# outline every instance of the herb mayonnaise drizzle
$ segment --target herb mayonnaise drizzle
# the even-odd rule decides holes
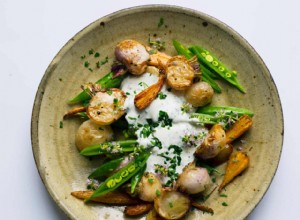
[[[165,84],[161,91],[161,96],[158,96],[146,109],[139,111],[134,105],[134,99],[135,95],[158,81],[158,77],[154,74],[146,73],[140,76],[135,76],[131,75],[126,78],[121,85],[121,89],[126,93],[127,97],[125,102],[126,118],[129,124],[136,128],[136,134],[138,139],[138,143],[146,148],[155,145],[152,149],[152,153],[148,160],[146,171],[160,174],[162,182],[171,185],[186,165],[194,160],[194,153],[195,149],[201,142],[207,133],[207,129],[194,123],[190,118],[190,113],[195,112],[195,109],[191,107],[190,112],[183,112],[181,109],[186,102],[182,91],[168,90]],[[184,137],[190,137],[188,136],[199,137],[197,145],[191,146],[184,141]]]

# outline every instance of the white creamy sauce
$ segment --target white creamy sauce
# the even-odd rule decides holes
[[[158,155],[163,153],[170,158],[174,158],[176,154],[173,149],[169,149],[169,145],[175,145],[182,149],[180,156],[181,158],[181,164],[176,166],[176,173],[180,174],[182,172],[182,168],[194,159],[193,153],[195,152],[196,147],[186,146],[182,140],[183,137],[187,135],[199,135],[199,133],[207,133],[207,129],[195,124],[190,118],[189,120],[190,113],[186,113],[182,112],[181,108],[184,103],[186,103],[183,92],[173,91],[168,91],[165,84],[161,91],[166,96],[163,100],[158,97],[144,110],[140,111],[134,106],[134,96],[149,86],[150,86],[158,81],[158,77],[156,75],[152,75],[148,73],[145,73],[140,76],[135,76],[131,75],[126,78],[121,85],[121,89],[126,93],[127,97],[125,102],[126,116],[127,123],[134,125],[134,126],[148,124],[146,119],[150,119],[154,122],[158,122],[159,115],[161,111],[166,112],[168,115],[169,119],[172,119],[172,126],[166,126],[162,127],[160,123],[148,137],[144,137],[141,133],[144,127],[140,127],[136,132],[139,144],[145,147],[149,147],[153,138],[157,138],[162,144],[162,148],[155,147],[152,149],[152,153],[147,162],[147,169],[146,171],[155,173],[155,164],[158,164],[164,167],[168,168],[170,164],[165,158]],[[168,178],[162,177],[162,180],[165,184]],[[196,111],[192,107],[191,112]]]

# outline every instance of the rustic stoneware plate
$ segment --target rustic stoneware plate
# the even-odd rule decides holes
[[[283,119],[281,105],[275,84],[267,68],[255,50],[237,33],[225,24],[205,14],[195,11],[178,7],[161,5],[150,5],[122,10],[104,17],[94,22],[75,35],[61,50],[52,61],[42,79],[36,95],[32,117],[32,138],[33,152],[40,175],[48,191],[60,208],[72,219],[123,219],[122,209],[95,204],[85,204],[69,195],[71,191],[85,189],[87,176],[97,164],[97,161],[91,161],[79,154],[74,144],[74,135],[81,121],[76,119],[63,122],[63,128],[59,127],[64,113],[70,108],[66,101],[80,91],[81,84],[95,81],[108,72],[114,59],[114,47],[120,41],[126,39],[135,39],[147,44],[148,37],[154,35],[166,41],[167,54],[175,54],[172,44],[172,39],[176,39],[187,45],[198,44],[202,45],[222,60],[228,67],[237,71],[239,79],[248,92],[244,94],[222,82],[223,93],[214,96],[213,104],[229,105],[251,109],[255,114],[253,127],[244,137],[246,149],[251,159],[250,167],[244,174],[233,181],[226,189],[227,198],[220,197],[217,192],[213,193],[206,204],[215,210],[214,216],[194,210],[188,214],[187,219],[243,219],[252,211],[262,198],[269,186],[276,171],[280,157],[283,139]],[[108,55],[108,63],[97,69],[95,63],[105,59]],[[88,53],[91,48],[100,52],[100,57],[95,58]],[[92,71],[84,66],[84,61],[89,61]],[[163,26],[157,27],[161,17],[165,20]],[[227,207],[222,206],[223,201],[227,203]],[[86,59],[81,59],[81,55],[86,55]],[[238,147],[242,144],[238,142],[234,145]]]

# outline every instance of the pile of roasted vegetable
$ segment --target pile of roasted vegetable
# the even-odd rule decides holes
[[[88,157],[100,157],[104,160],[103,164],[92,172],[88,177],[88,191],[75,191],[71,193],[74,197],[82,199],[86,202],[92,201],[110,205],[126,206],[123,214],[130,216],[139,216],[147,213],[147,219],[179,219],[185,216],[191,206],[208,213],[213,214],[213,207],[208,207],[197,199],[212,194],[217,187],[220,193],[229,183],[249,166],[249,158],[246,152],[234,148],[232,142],[241,136],[251,127],[253,113],[249,110],[243,108],[227,106],[210,106],[214,93],[221,93],[221,89],[217,81],[222,79],[245,94],[244,89],[237,79],[237,73],[230,70],[208,51],[199,46],[185,47],[174,39],[173,44],[179,55],[173,56],[165,54],[156,47],[146,46],[134,40],[125,40],[116,45],[115,51],[116,61],[112,66],[112,71],[93,84],[90,83],[82,86],[83,91],[75,97],[69,100],[69,104],[80,104],[63,115],[65,119],[77,116],[86,120],[80,126],[76,135],[75,143],[81,155]],[[146,118],[147,124],[143,125],[129,122],[133,119],[128,116],[127,108],[135,108],[136,112],[140,113],[147,110],[156,99],[165,99],[167,92],[182,93],[185,101],[180,108],[183,114],[189,112],[188,123],[194,123],[207,131],[198,135],[186,135],[182,137],[182,146],[163,146],[162,141],[152,135],[158,127],[170,128],[174,119],[169,117],[167,113],[160,110],[157,121]],[[121,84],[128,77],[136,78],[142,76],[145,72],[156,75],[157,81],[150,85],[140,84],[145,87],[137,94],[130,94],[122,90]],[[157,154],[170,163],[170,167],[155,164],[155,172],[149,172],[147,165],[155,150],[164,148],[168,151],[174,151],[174,158],[168,157],[167,154]],[[211,178],[216,166],[227,162],[227,166],[222,183],[218,186]],[[181,163],[180,153],[187,148],[192,149],[191,161],[184,161],[187,163],[179,174],[176,169]],[[147,144],[142,144],[141,140],[151,136],[155,137]],[[114,133],[121,130],[121,138],[116,141]],[[133,102],[125,105],[131,95]],[[175,160],[174,169],[170,169],[172,165],[171,160]],[[169,177],[167,182],[161,180]],[[164,86],[166,92],[162,93]]]

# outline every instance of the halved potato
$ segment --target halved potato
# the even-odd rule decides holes
[[[169,189],[163,189],[158,197],[155,198],[154,202],[154,206],[157,213],[162,217],[166,219],[179,219],[183,217],[189,210],[191,201],[190,200],[188,196],[180,192]]]
[[[137,190],[139,198],[144,201],[153,202],[153,201],[157,195],[156,191],[161,191],[162,187],[162,185],[159,179],[155,174],[148,172],[146,172],[139,183]]]
[[[176,90],[184,90],[191,86],[192,85],[195,74],[195,72],[193,68],[187,59],[183,56],[178,55],[173,57],[168,61],[166,69],[167,78],[167,82],[169,86]]]
[[[102,125],[108,125],[119,119],[121,116],[125,114],[124,104],[126,97],[125,93],[121,90],[116,88],[113,88],[106,91],[104,90],[97,92],[92,98],[87,109],[87,113],[88,117],[96,123]]]

